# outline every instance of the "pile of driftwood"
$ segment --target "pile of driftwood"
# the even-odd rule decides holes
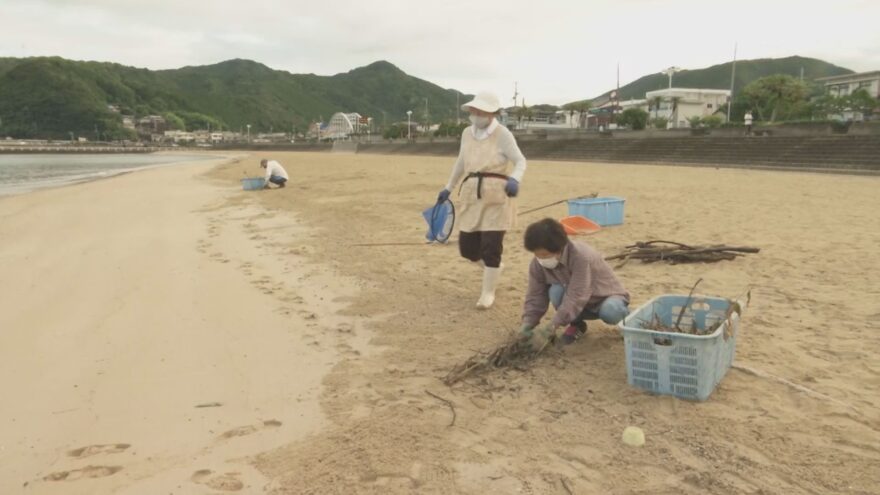
[[[452,385],[464,379],[481,373],[494,368],[508,367],[521,370],[525,368],[526,364],[540,354],[549,346],[554,343],[554,335],[539,349],[534,349],[529,338],[517,334],[510,337],[508,341],[493,350],[478,352],[463,363],[453,368],[442,381],[447,385]]]
[[[629,246],[622,253],[605,258],[608,260],[622,260],[621,266],[631,259],[637,259],[647,263],[662,261],[672,264],[702,262],[716,262],[724,260],[731,260],[749,253],[757,253],[761,250],[755,247],[719,245],[705,246],[693,246],[671,241],[653,240],[644,242],[638,242]]]

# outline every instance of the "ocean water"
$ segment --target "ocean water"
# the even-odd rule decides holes
[[[201,155],[171,154],[138,154],[0,154],[0,195],[18,194],[49,187],[53,187],[101,178],[131,171],[187,161],[193,161],[211,159],[216,157]]]

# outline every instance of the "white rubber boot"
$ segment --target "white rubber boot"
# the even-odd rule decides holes
[[[495,297],[495,293],[503,266],[496,268],[492,268],[488,267],[484,268],[482,288],[482,294],[476,305],[478,309],[489,309],[494,303]]]

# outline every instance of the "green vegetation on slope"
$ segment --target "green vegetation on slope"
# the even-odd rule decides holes
[[[121,114],[137,116],[161,115],[170,121],[172,128],[184,127],[188,130],[210,128],[238,130],[250,123],[254,132],[304,130],[309,122],[319,119],[327,120],[337,111],[354,112],[371,117],[380,125],[405,120],[406,110],[412,110],[414,121],[425,120],[425,98],[428,102],[428,119],[435,122],[455,118],[456,92],[408,75],[388,62],[379,62],[334,76],[287,73],[249,60],[232,60],[212,65],[159,71],[153,71],[108,63],[71,61],[55,57],[39,57],[24,59],[0,58],[0,136],[67,138],[69,134],[95,136],[96,132],[116,138],[129,136],[122,126]],[[112,113],[107,105],[117,105],[122,114]]]

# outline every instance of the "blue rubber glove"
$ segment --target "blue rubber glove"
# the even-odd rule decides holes
[[[522,339],[531,339],[533,336],[533,332],[535,325],[523,324],[520,329],[519,337]]]
[[[448,199],[450,195],[450,191],[444,188],[438,195],[437,200],[438,204],[444,202]]]
[[[516,179],[512,178],[508,178],[506,186],[505,191],[509,197],[517,197],[519,190],[519,183]]]

